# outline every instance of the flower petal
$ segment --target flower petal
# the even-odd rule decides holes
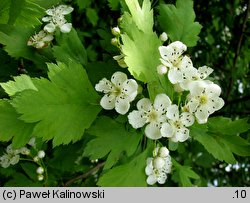
[[[179,118],[179,113],[178,106],[174,104],[174,105],[169,106],[167,109],[167,115],[166,113],[167,118],[173,120],[173,121],[177,121]]]
[[[148,185],[154,185],[157,181],[157,177],[155,175],[152,175],[148,176],[148,177],[146,181]]]
[[[213,97],[218,96],[221,94],[221,89],[219,85],[215,84],[210,84],[206,86],[205,93],[209,95],[211,96],[209,97]]]
[[[193,124],[195,120],[194,116],[190,113],[188,112],[184,112],[180,115],[180,119],[184,126],[188,127],[192,125],[193,125]]]
[[[201,108],[198,108],[196,112],[195,113],[195,117],[196,117],[199,124],[203,124],[206,123],[209,116],[209,115],[208,111]]]
[[[99,83],[95,85],[95,90],[101,92],[106,93],[110,92],[112,87],[112,83],[108,80],[105,78],[103,78],[103,79],[99,81]]]
[[[132,101],[133,101],[137,95],[137,93],[138,85],[136,81],[132,79],[129,79],[125,81],[122,86],[123,87],[122,89],[123,93],[129,96],[131,102]]]
[[[128,119],[129,123],[134,127],[132,128],[138,129],[136,128],[140,128],[144,126],[146,122],[146,118],[144,117],[144,113],[141,111],[134,110],[134,112],[133,110],[130,114],[129,112]]]
[[[159,127],[158,126],[157,127],[155,123],[151,123],[147,125],[145,129],[145,135],[149,138],[154,140],[158,139],[162,137]]]
[[[64,5],[60,5],[58,8],[60,7],[61,11],[62,16],[63,15],[66,15],[70,13],[74,10],[72,7]]]
[[[63,33],[69,33],[70,32],[72,28],[72,24],[70,23],[66,23],[61,26],[60,27],[60,31]]]
[[[204,79],[210,75],[213,71],[213,69],[207,66],[203,66],[198,68],[198,72],[200,79]]]
[[[183,81],[183,77],[181,71],[179,71],[175,68],[173,68],[169,70],[168,74],[168,78],[172,84],[175,84]]]
[[[118,113],[123,115],[127,113],[130,107],[129,99],[127,97],[119,96],[121,97],[117,97],[116,100],[115,105],[115,109]]]
[[[174,130],[172,126],[168,123],[163,123],[163,124],[160,131],[161,131],[162,137],[168,137],[168,138],[173,136]]]
[[[50,23],[44,26],[44,30],[50,33],[54,32],[56,27],[55,26],[53,23]]]
[[[147,165],[145,169],[146,176],[147,175],[151,175],[153,172],[153,168],[151,166]]]
[[[163,113],[165,113],[167,109],[167,106],[168,108],[171,104],[171,101],[169,97],[165,94],[158,94],[155,98],[153,106],[154,106],[155,110],[160,111]]]
[[[188,129],[184,127],[182,128],[181,128],[177,130],[175,135],[176,139],[178,142],[182,142],[186,141],[189,137],[189,129]]]
[[[117,71],[117,72],[114,73],[111,78],[111,82],[117,86],[120,87],[127,79],[127,75],[125,73]]]
[[[100,102],[100,104],[104,109],[109,110],[113,109],[115,106],[115,96],[111,94],[105,94],[102,98]]]
[[[141,110],[147,112],[151,111],[153,105],[152,105],[151,101],[147,98],[143,98],[137,102],[137,106],[138,110]]]
[[[198,100],[194,98],[190,98],[192,99],[188,102],[187,106],[190,112],[193,113],[195,112],[199,105],[200,104]]]
[[[160,184],[164,184],[166,181],[167,177],[166,173],[162,172],[158,175],[157,182]]]
[[[49,16],[45,16],[47,17],[43,17],[42,20],[44,22],[48,22],[52,20],[53,19]]]
[[[178,68],[180,68],[182,70],[193,68],[193,64],[191,60],[188,56],[184,56],[178,64]]]

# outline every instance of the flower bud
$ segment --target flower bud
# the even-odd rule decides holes
[[[153,160],[153,164],[154,168],[159,169],[164,168],[162,167],[166,164],[165,163],[164,159],[160,157],[157,157]]]
[[[118,45],[119,42],[117,38],[112,38],[111,40],[111,44],[115,46],[119,46]]]
[[[159,150],[159,156],[163,158],[167,157],[169,154],[169,150],[165,147],[161,147]]]
[[[168,39],[168,37],[166,33],[164,31],[160,36],[160,40],[163,42],[167,41]]]
[[[167,67],[161,64],[161,66],[160,64],[157,68],[157,72],[159,75],[163,75],[167,73]]]
[[[44,172],[44,168],[42,167],[38,167],[36,171],[38,174],[43,174]]]
[[[38,162],[39,160],[39,158],[40,157],[36,156],[33,158],[34,162]]]
[[[40,159],[44,158],[45,156],[45,152],[42,150],[40,150],[37,155]]]
[[[113,35],[116,36],[120,36],[120,31],[119,27],[113,27],[115,28],[111,28],[113,29],[111,30]]]
[[[44,176],[40,174],[37,176],[38,180],[38,181],[42,181],[44,178]]]

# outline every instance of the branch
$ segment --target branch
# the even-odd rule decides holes
[[[64,184],[64,187],[67,187],[74,183],[75,181],[80,180],[86,178],[90,176],[97,171],[102,167],[104,166],[105,162],[101,162],[103,163],[100,163],[93,168],[92,168],[88,171],[87,172],[72,179],[71,179]]]
[[[228,90],[226,96],[227,101],[228,99],[233,86],[233,77],[232,75],[234,71],[236,68],[237,60],[239,56],[243,38],[246,27],[246,25],[250,11],[250,0],[248,0],[246,14],[242,25],[242,29],[241,30],[239,39],[237,44],[236,51],[233,62],[233,65],[231,69],[231,76],[230,78]]]

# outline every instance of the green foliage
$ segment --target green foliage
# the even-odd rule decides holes
[[[53,53],[55,57],[57,60],[62,62],[67,63],[72,60],[75,60],[76,62],[80,62],[81,64],[85,66],[87,62],[87,54],[85,49],[82,43],[77,34],[76,30],[72,29],[70,33],[68,34],[67,35],[58,33],[58,34],[56,37],[58,44],[59,45],[53,46]]]
[[[175,170],[172,178],[175,182],[179,183],[180,186],[187,187],[193,186],[193,185],[190,179],[195,179],[195,180],[199,179],[199,175],[192,170],[190,166],[183,166],[179,164],[179,163],[174,160],[172,160],[173,164],[175,168]]]
[[[245,119],[241,119],[234,121],[228,118],[219,117],[217,118],[213,118],[209,121],[207,126],[205,125],[201,126],[197,125],[192,126],[190,135],[196,140],[202,144],[208,152],[212,154],[215,158],[222,161],[226,161],[228,163],[236,163],[235,157],[234,157],[233,153],[242,156],[250,156],[250,144],[244,139],[236,135],[239,133],[245,132],[250,129],[249,123],[248,125]]]
[[[21,92],[27,89],[37,90],[37,89],[34,85],[31,78],[29,76],[25,75],[20,75],[22,76],[13,77],[14,81],[10,81],[6,83],[0,83],[1,86],[4,90],[9,96],[14,96],[16,93]]]
[[[90,159],[96,159],[103,158],[108,155],[107,159],[105,163],[104,169],[108,169],[112,167],[119,159],[122,152],[126,152],[126,156],[131,156],[136,150],[141,139],[141,134],[137,133],[134,129],[132,130],[127,130],[124,126],[124,124],[119,123],[110,118],[106,117],[100,117],[92,126],[87,132],[91,135],[93,135],[96,137],[90,141],[87,145],[84,151],[84,155],[90,157]]]
[[[97,184],[100,186],[107,187],[111,186],[115,187],[119,186],[120,187],[124,187],[128,186],[133,187],[145,187],[146,185],[146,175],[144,171],[145,169],[146,158],[148,157],[149,150],[147,150],[152,148],[149,148],[143,152],[132,160],[126,164],[115,167],[103,174],[100,178]]]
[[[19,116],[15,110],[10,104],[9,101],[5,100],[0,100],[0,141],[10,141],[13,137],[12,143],[13,147],[18,148],[23,146],[28,142],[32,135],[34,124],[28,124],[18,119]]]
[[[118,10],[120,2],[120,0],[108,0],[110,8],[113,10]]]
[[[86,13],[86,15],[89,20],[92,24],[94,26],[96,26],[97,25],[98,17],[96,10],[95,10],[91,8],[87,8]]]
[[[173,41],[180,41],[187,45],[191,47],[196,45],[199,38],[198,35],[200,32],[202,27],[198,22],[194,22],[195,18],[195,14],[193,8],[193,1],[191,0],[177,0],[176,4],[176,8],[174,5],[170,4],[166,5],[167,4],[161,4],[159,8],[160,14],[158,19],[161,27],[168,35],[172,42]]]
[[[39,137],[41,137],[45,140],[53,139],[54,146],[71,143],[71,141],[75,142],[81,138],[85,129],[90,127],[91,124],[100,110],[100,108],[97,104],[98,98],[98,94],[94,91],[82,66],[71,61],[68,66],[58,62],[58,66],[53,64],[48,64],[49,71],[48,74],[50,81],[44,78],[38,79],[34,79],[33,83],[38,90],[27,90],[18,95],[13,99],[12,104],[21,115],[20,119],[24,120],[25,122],[32,123],[38,122],[34,129],[34,134]]]

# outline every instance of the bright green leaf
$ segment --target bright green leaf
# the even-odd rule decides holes
[[[74,142],[78,140],[83,136],[84,130],[90,127],[100,110],[100,107],[98,103],[99,97],[93,88],[89,80],[85,71],[80,64],[71,61],[68,66],[59,62],[58,65],[52,64],[48,64],[49,72],[48,74],[50,81],[44,78],[38,79],[34,79],[33,82],[37,89],[38,90],[26,90],[22,92],[14,98],[12,104],[22,116],[19,118],[26,122],[31,123],[37,122],[37,123],[34,129],[34,134],[39,137],[41,137],[45,140],[53,139],[54,146],[62,144],[67,144],[72,141]]]
[[[7,100],[0,100],[0,141],[9,141],[13,138],[12,142],[12,146],[15,148],[23,147],[29,140],[32,136],[33,128],[34,128],[34,124],[28,124],[18,119],[19,116],[14,109]]]
[[[193,1],[191,0],[177,0],[176,4],[176,8],[174,5],[170,4],[161,4],[159,8],[160,13],[159,20],[160,25],[162,28],[168,35],[172,42],[173,41],[181,41],[188,46],[191,47],[196,45],[199,38],[198,35],[200,32],[202,27],[198,22],[194,22],[195,18],[195,13],[193,9]]]
[[[0,85],[5,91],[9,96],[12,96],[19,92],[24,91],[22,90],[30,89],[37,90],[33,83],[31,78],[29,76],[25,75],[21,75],[21,76],[14,77],[14,81],[9,81],[5,83],[0,83]]]
[[[128,156],[131,156],[136,150],[141,139],[141,134],[139,134],[134,130],[127,130],[124,125],[117,122],[110,118],[106,117],[100,117],[92,126],[88,131],[89,134],[96,137],[90,141],[87,145],[84,152],[84,156],[90,156],[90,159],[97,159],[105,157],[108,153],[108,157],[104,167],[104,169],[109,169],[118,161],[120,156],[122,152],[126,152]]]
[[[139,0],[132,0],[134,1],[129,0],[125,0],[126,3],[130,11],[132,19],[135,23],[139,30],[144,32],[145,33],[151,33],[153,28],[153,10],[151,9],[151,5],[150,0],[144,0],[142,5],[141,7],[138,1]]]

